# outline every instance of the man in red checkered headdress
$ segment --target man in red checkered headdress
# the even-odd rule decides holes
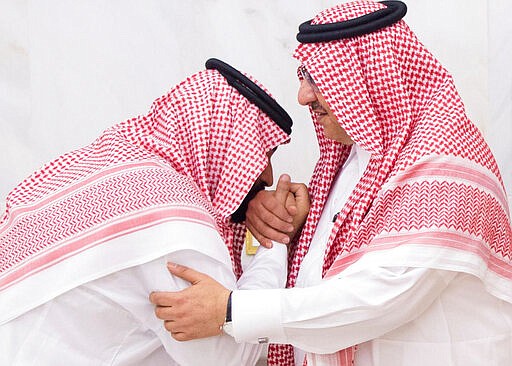
[[[7,196],[7,209],[0,223],[0,365],[202,365],[213,364],[226,365],[255,364],[262,347],[248,344],[238,344],[230,337],[220,333],[223,317],[209,331],[215,337],[182,344],[171,338],[163,325],[155,316],[147,295],[154,290],[177,290],[187,286],[181,279],[168,276],[167,261],[197,266],[229,288],[268,288],[283,287],[286,280],[286,246],[279,245],[270,250],[260,250],[251,258],[242,251],[245,236],[244,207],[253,193],[272,183],[271,155],[279,145],[288,142],[292,119],[256,82],[219,60],[212,59],[207,62],[207,69],[192,75],[155,101],[149,114],[118,124],[107,130],[90,145],[66,154],[51,162],[22,182]],[[278,184],[286,194],[291,185],[288,179]]]
[[[311,208],[300,235],[292,248],[287,289],[246,291],[233,291],[231,307],[227,310],[233,321],[224,327],[239,341],[291,344],[296,348],[271,345],[268,364],[276,365],[334,365],[394,366],[453,365],[512,365],[512,234],[507,198],[496,162],[481,134],[467,116],[450,74],[419,41],[401,18],[406,12],[405,4],[395,1],[356,1],[327,9],[301,26],[295,56],[300,61],[299,76],[301,83],[298,97],[300,104],[309,105],[320,147],[320,157],[309,185]],[[247,223],[259,241],[278,239],[287,232],[289,223],[282,209],[272,216],[267,209],[278,205],[270,192],[262,192],[251,202]],[[181,300],[186,308],[193,292],[202,289],[199,283],[178,294],[153,294],[153,302],[169,299],[172,306]],[[178,267],[174,272],[192,281],[198,275],[191,270]],[[199,327],[191,327],[194,339],[200,333]],[[184,311],[179,304],[174,312]]]

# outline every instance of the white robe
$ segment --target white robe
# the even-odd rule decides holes
[[[169,274],[166,265],[167,261],[183,264],[200,270],[216,279],[228,288],[243,288],[247,289],[283,287],[286,280],[286,246],[277,244],[270,250],[260,248],[255,256],[242,258],[245,265],[243,276],[236,282],[225,245],[216,231],[204,225],[181,222],[165,226],[165,233],[179,250],[174,251],[170,245],[169,253],[145,263],[129,267],[81,285],[60,295],[45,303],[30,310],[0,326],[0,365],[18,366],[95,365],[146,365],[150,366],[167,365],[253,365],[259,358],[262,346],[249,344],[237,344],[231,336],[225,335],[187,342],[176,342],[165,329],[162,321],[156,318],[153,305],[148,300],[150,292],[158,290],[175,291],[188,287],[188,283]],[[152,230],[147,230],[137,235],[137,240],[159,241],[163,232],[158,232],[158,239]],[[204,253],[215,253],[215,257]],[[201,247],[209,250],[200,252]]]
[[[367,254],[338,275],[327,280],[321,280],[323,255],[332,225],[332,217],[342,206],[366,167],[369,155],[356,145],[332,189],[308,253],[304,259],[297,280],[297,288],[285,290],[237,291],[233,292],[233,311],[232,333],[239,342],[255,342],[259,339],[268,339],[269,343],[290,343],[296,347],[296,364],[301,366],[305,352],[328,354],[358,343],[355,366],[446,366],[452,365],[469,366],[499,366],[512,365],[512,305],[489,294],[479,279],[473,275],[441,269],[388,265],[405,254],[401,247],[383,252],[376,251]]]

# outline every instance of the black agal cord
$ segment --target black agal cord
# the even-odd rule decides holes
[[[341,22],[312,25],[310,20],[303,23],[299,26],[299,32],[296,37],[299,42],[304,43],[310,43],[325,42],[340,39],[355,37],[373,32],[391,25],[397,22],[404,17],[407,11],[407,5],[400,1],[383,1],[379,3],[386,5],[386,8],[381,9],[369,14],[364,15],[360,17]]]
[[[215,69],[223,75],[231,86],[238,90],[241,94],[265,113],[285,132],[289,135],[291,132],[291,128],[293,123],[291,118],[288,114],[275,100],[256,84],[236,69],[224,62],[214,58],[208,59],[205,65],[207,69]]]

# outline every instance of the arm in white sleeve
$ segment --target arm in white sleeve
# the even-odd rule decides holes
[[[180,223],[167,232],[170,250],[168,254],[152,261],[126,270],[124,282],[130,293],[141,294],[135,298],[128,298],[120,300],[131,313],[156,334],[170,356],[181,365],[217,364],[222,365],[252,365],[256,363],[262,350],[260,345],[238,343],[230,336],[226,334],[214,337],[184,342],[175,341],[164,327],[162,321],[155,317],[153,304],[149,303],[148,296],[151,291],[176,291],[189,287],[189,283],[170,274],[167,269],[166,262],[172,262],[188,266],[209,275],[227,288],[236,289],[237,285],[226,246],[217,232],[204,226],[191,223]],[[266,286],[277,287],[284,284],[286,277],[286,246],[275,245],[270,251],[262,247],[249,262],[238,284],[244,288],[261,288]],[[118,286],[121,273],[118,273],[117,284]]]
[[[287,246],[279,243],[274,243],[273,247],[269,249],[260,246],[255,255],[247,255],[244,248],[242,255],[243,274],[239,279],[237,283],[237,288],[246,290],[255,289],[266,289],[285,288],[287,277]]]
[[[262,349],[259,345],[243,343],[237,343],[231,336],[224,334],[217,336],[184,342],[179,342],[173,339],[163,326],[163,322],[152,313],[148,324],[155,332],[164,346],[168,354],[180,365],[205,365],[212,364],[236,366],[241,365],[254,365],[259,358]],[[236,288],[235,277],[232,272],[231,266],[227,266],[203,254],[193,251],[183,251],[170,254],[160,263],[160,267],[167,271],[165,265],[167,260],[186,265],[199,270],[211,276],[228,288]],[[172,286],[166,286],[166,290],[174,291],[190,286],[186,282],[178,278],[172,277]],[[171,277],[168,272],[166,276]]]
[[[408,322],[423,312],[439,295],[457,273],[449,271],[423,268],[361,266],[356,270],[346,271],[333,278],[323,281],[320,285],[304,288],[248,291],[234,291],[232,301],[233,335],[238,342],[257,342],[258,338],[268,337],[270,343],[289,343],[306,351],[317,353],[332,353],[344,348],[376,338]]]

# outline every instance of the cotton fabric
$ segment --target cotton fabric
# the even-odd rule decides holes
[[[327,42],[299,45],[294,55],[311,75],[335,116],[354,142],[372,154],[368,168],[341,211],[329,238],[323,266],[323,274],[327,278],[337,275],[369,253],[376,251],[390,251],[397,247],[403,248],[402,256],[390,259],[393,266],[418,267],[456,271],[473,275],[481,281],[486,291],[504,301],[512,303],[511,225],[505,190],[495,159],[477,127],[467,118],[462,101],[448,72],[419,41],[403,20],[393,25],[363,36]],[[312,112],[320,148],[320,156],[310,183],[312,207],[291,261],[288,286],[293,288],[302,261],[307,252],[334,179],[349,153],[350,148],[325,138]],[[383,8],[383,4],[370,1],[356,1],[324,10],[313,19],[312,24],[326,24],[355,18]],[[294,362],[289,348],[286,352],[271,353],[270,364],[288,365]],[[351,357],[340,357],[336,364],[346,364],[344,360],[353,358],[354,348],[345,350]]]
[[[147,230],[162,228],[176,223],[200,225],[217,232],[225,246],[235,278],[242,276],[241,255],[246,227],[230,221],[230,215],[236,210],[268,163],[267,153],[288,140],[288,136],[272,120],[227,83],[216,70],[205,70],[190,76],[154,102],[149,113],[118,124],[107,130],[90,145],[63,155],[43,167],[22,182],[7,196],[6,207],[0,226],[0,324],[4,324],[33,309],[79,286],[128,268],[144,264],[176,251],[192,249],[216,259],[208,241],[199,241],[192,246],[184,246],[168,237],[150,241],[144,240]]]
[[[347,354],[335,352],[340,348],[358,342],[353,366],[464,365],[508,365],[512,360],[512,304],[490,295],[479,279],[472,275],[453,271],[414,267],[382,266],[383,256],[401,257],[400,247],[387,253],[375,252],[367,255],[336,276],[325,280],[320,285],[283,290],[235,291],[233,295],[233,332],[238,342],[254,342],[263,335],[274,343],[293,344],[308,355],[308,365],[332,365]],[[305,354],[296,352],[295,365],[301,365]],[[251,308],[251,315],[247,315],[247,308]]]
[[[286,246],[277,244],[270,250],[261,249],[253,256],[243,256],[245,265],[242,276],[237,281],[233,273],[230,258],[226,247],[217,231],[196,223],[174,222],[141,231],[143,237],[123,236],[125,242],[142,239],[147,243],[167,241],[170,248],[182,248],[146,263],[124,269],[79,286],[35,308],[0,326],[0,364],[13,366],[69,364],[78,366],[83,365],[193,365],[210,364],[214,359],[217,364],[238,366],[256,364],[262,348],[258,345],[237,344],[232,337],[224,335],[188,342],[176,342],[165,329],[161,320],[154,316],[154,307],[148,300],[148,294],[152,291],[178,291],[189,286],[187,282],[169,275],[166,265],[168,261],[190,265],[201,269],[227,287],[246,289],[283,287],[286,280]],[[204,243],[208,243],[208,249],[203,251]]]
[[[308,351],[308,365],[328,365],[352,355],[340,355],[335,352],[340,346],[350,344],[356,340],[364,340],[355,353],[354,366],[458,365],[504,365],[512,362],[512,304],[490,295],[480,280],[472,275],[437,269],[392,266],[393,261],[403,256],[405,247],[398,247],[389,251],[377,251],[367,254],[343,271],[328,280],[321,281],[322,259],[316,255],[327,244],[317,239],[317,233],[305,258],[294,290],[234,291],[233,296],[233,334],[239,342],[255,342],[262,336],[268,337],[270,342],[291,343],[302,349],[295,348],[295,365],[301,365],[304,358],[304,350]],[[344,197],[346,189],[356,183],[365,167],[366,157],[359,147],[354,146],[344,166],[344,174],[337,177],[330,196]],[[341,201],[338,206],[328,207],[323,211],[317,231],[322,230],[321,223],[328,222],[345,202]],[[444,254],[455,258],[459,253],[449,251]]]

